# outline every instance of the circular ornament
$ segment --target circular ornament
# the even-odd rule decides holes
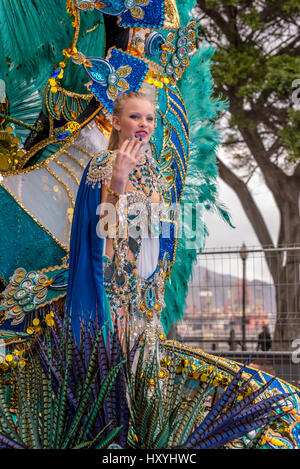
[[[25,276],[26,272],[24,268],[17,268],[15,272],[15,275],[20,275]]]
[[[6,304],[8,307],[16,305],[16,300],[13,298],[11,298],[7,300],[6,303]]]
[[[26,279],[22,281],[20,285],[21,288],[16,292],[16,297],[21,298],[22,298],[28,294],[29,292],[27,291],[33,287],[33,283],[30,279]],[[22,293],[25,292],[26,294],[26,295]]]
[[[38,284],[42,285],[43,284],[48,280],[47,276],[45,275],[40,275],[38,279]]]
[[[172,76],[174,72],[174,67],[170,64],[168,64],[165,69],[167,74],[170,76]]]
[[[14,297],[14,293],[16,292],[17,288],[12,288],[8,291],[7,296],[10,297]]]
[[[187,38],[184,36],[183,36],[179,38],[177,42],[177,47],[181,47],[187,44]]]
[[[124,4],[127,9],[130,9],[134,7],[136,3],[136,0],[125,0]]]
[[[43,285],[35,285],[32,290],[32,292],[36,293],[37,292],[41,291],[44,287]]]
[[[179,58],[181,59],[185,58],[188,53],[188,48],[183,46],[179,48],[177,52]]]
[[[27,278],[31,279],[35,279],[38,275],[38,273],[33,271],[29,272],[28,272],[26,276]]]
[[[174,54],[171,60],[172,63],[174,67],[178,67],[180,65],[180,61],[176,55]]]
[[[35,309],[36,307],[37,306],[33,303],[29,303],[29,304],[24,306],[23,309],[24,312],[29,312]]]
[[[108,84],[112,86],[116,85],[118,83],[119,79],[119,75],[115,72],[111,73],[108,77]]]
[[[42,291],[38,292],[36,296],[34,298],[35,303],[41,303],[46,297],[47,293],[47,289],[43,289]]]
[[[32,298],[31,296],[26,296],[28,297],[24,297],[24,298],[19,300],[18,303],[20,306],[24,306],[31,302]]]

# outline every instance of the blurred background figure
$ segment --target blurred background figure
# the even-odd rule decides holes
[[[259,350],[266,351],[270,350],[272,346],[272,342],[270,333],[267,325],[263,325],[262,331],[258,336],[257,351]]]

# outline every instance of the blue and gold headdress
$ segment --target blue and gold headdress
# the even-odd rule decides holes
[[[149,34],[145,42],[145,58],[154,62],[162,67],[165,74],[170,79],[171,83],[181,78],[183,72],[191,62],[189,57],[195,48],[195,43],[197,31],[196,20],[192,20],[184,27],[180,28],[176,31],[162,30],[158,32],[154,31]]]
[[[88,1],[84,0],[77,3],[77,8],[83,11],[97,10],[104,14],[120,16],[120,26],[125,27],[159,28],[163,26],[165,15],[165,0],[114,0],[102,2],[95,0],[90,0]]]
[[[83,65],[92,82],[88,84],[88,88],[110,114],[113,112],[113,104],[116,98],[121,94],[130,91],[137,91],[142,85],[148,71],[148,66],[145,61],[114,48],[112,48],[109,53],[106,59],[102,59],[97,57],[89,57],[81,59]]]
[[[109,0],[101,2],[94,0],[83,0],[76,3],[74,10],[87,12],[97,10],[102,13],[119,17],[119,26],[131,28],[131,38],[126,52],[112,46],[105,58],[95,57],[86,57],[83,53],[78,51],[73,43],[70,48],[63,51],[65,56],[77,64],[83,66],[88,76],[91,80],[87,85],[88,89],[102,105],[104,113],[112,114],[114,101],[120,94],[130,91],[138,91],[145,81],[161,89],[165,84],[176,85],[176,81],[181,78],[183,72],[190,62],[189,56],[194,49],[197,29],[196,23],[193,19],[185,27],[181,27],[175,0]],[[68,121],[62,134],[58,135],[57,139],[63,139],[71,135],[77,128],[76,122],[70,124]],[[49,81],[54,93],[56,80],[60,78],[63,71],[59,68],[53,73],[60,73],[57,77],[52,76]],[[140,38],[140,27],[143,31]]]

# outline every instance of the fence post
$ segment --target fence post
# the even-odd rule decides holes
[[[247,249],[245,244],[244,242],[240,250],[240,256],[242,260],[243,269],[242,290],[242,350],[244,351],[247,349],[246,344],[246,261],[248,256]]]

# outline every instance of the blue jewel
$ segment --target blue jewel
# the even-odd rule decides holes
[[[69,131],[65,131],[65,132],[57,136],[57,140],[62,140],[66,138],[71,135],[71,132]]]
[[[55,78],[60,74],[61,70],[61,68],[56,69],[53,73],[52,72],[51,78]]]

